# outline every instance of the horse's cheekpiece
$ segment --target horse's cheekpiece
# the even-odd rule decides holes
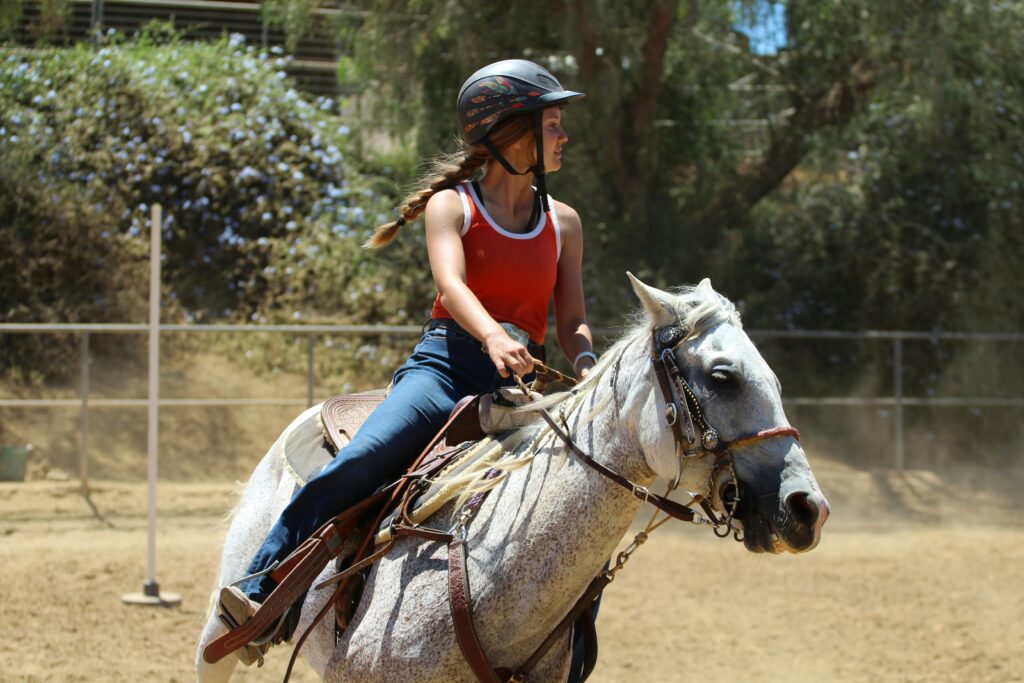
[[[733,495],[723,518],[717,517],[706,500],[694,500],[700,505],[713,527],[716,535],[723,538],[732,533],[735,541],[742,541],[742,530],[734,525],[734,521],[740,500],[739,493],[739,482],[733,462],[731,449],[749,445],[772,438],[791,437],[799,440],[799,432],[793,427],[775,427],[728,441],[723,441],[718,430],[708,424],[701,405],[695,393],[686,381],[675,355],[675,348],[685,339],[685,332],[679,323],[673,323],[657,329],[653,333],[653,351],[651,359],[666,405],[666,422],[674,434],[679,468],[671,490],[681,479],[685,459],[710,454],[717,459],[712,475],[723,467],[729,470]],[[699,432],[699,443],[694,442]]]

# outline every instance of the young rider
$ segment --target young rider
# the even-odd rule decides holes
[[[583,95],[565,90],[549,71],[526,60],[506,60],[481,68],[462,85],[458,101],[458,117],[465,146],[462,153],[436,161],[434,170],[402,204],[398,220],[378,227],[366,246],[378,248],[388,243],[401,226],[425,214],[426,243],[431,271],[437,290],[429,323],[409,359],[394,374],[389,394],[335,458],[300,489],[278,519],[249,565],[249,574],[261,573],[288,555],[326,521],[366,497],[409,464],[446,421],[459,398],[485,392],[512,381],[510,371],[524,377],[533,370],[534,359],[542,360],[549,301],[554,300],[557,339],[578,376],[585,376],[596,360],[586,319],[581,273],[583,243],[580,219],[572,208],[547,196],[543,176],[560,168],[567,136],[561,124],[561,107]],[[239,624],[246,620],[275,587],[267,574],[221,590],[220,608]],[[273,633],[238,653],[243,660],[250,647],[264,648]]]

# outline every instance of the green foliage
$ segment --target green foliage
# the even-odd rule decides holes
[[[6,58],[0,70],[0,124],[8,141],[32,140],[35,153],[30,162],[46,182],[74,184],[100,205],[126,207],[112,218],[111,230],[134,236],[147,234],[150,204],[159,202],[166,208],[164,276],[171,294],[194,319],[251,316],[272,303],[267,300],[272,273],[267,270],[271,254],[299,244],[306,233],[330,231],[335,239],[358,242],[389,201],[380,199],[345,156],[350,132],[347,121],[335,114],[338,104],[329,100],[307,101],[294,88],[282,70],[286,60],[257,54],[234,37],[209,45],[183,44],[164,26],[156,25],[134,42],[108,45],[95,52],[83,47]]]
[[[57,185],[39,176],[38,170],[25,161],[25,147],[0,146],[0,322],[88,322],[139,319],[145,314],[147,260],[143,245],[111,229],[105,213],[79,195],[70,184]],[[62,334],[5,334],[0,349],[0,368],[7,377],[19,381],[74,376],[77,372],[78,335]]]
[[[84,47],[4,57],[0,63],[0,154],[21,159],[17,167],[6,163],[8,183],[30,178],[36,193],[12,191],[6,200],[62,194],[76,201],[18,203],[0,229],[11,246],[3,255],[21,260],[14,273],[41,273],[49,255],[40,251],[35,236],[13,225],[33,225],[35,210],[52,225],[45,236],[56,249],[77,231],[89,248],[79,251],[89,267],[88,274],[108,284],[81,288],[82,276],[56,278],[51,294],[67,293],[66,299],[44,304],[42,296],[20,299],[21,289],[4,290],[20,303],[8,319],[39,321],[136,321],[143,317],[136,308],[101,304],[112,295],[145,296],[147,278],[125,264],[125,255],[147,253],[151,204],[162,203],[165,217],[163,277],[168,303],[164,320],[180,315],[191,321],[227,319],[264,322],[290,322],[325,319],[348,322],[399,323],[424,319],[432,293],[423,245],[414,228],[382,255],[360,248],[372,228],[392,212],[394,183],[353,161],[351,119],[338,113],[343,104],[326,99],[307,101],[284,74],[284,58],[259,54],[233,36],[211,44],[184,44],[167,24],[153,24],[137,39],[112,42],[95,51]],[[88,207],[90,219],[78,217],[79,205]],[[76,295],[97,305],[77,305]],[[84,221],[96,230],[75,227]]]
[[[73,10],[71,0],[38,0],[37,5],[38,13],[37,20],[28,24],[26,32],[36,40],[45,43],[54,43],[66,38]],[[14,37],[21,22],[26,4],[25,0],[5,0],[0,5],[0,40],[8,40]]]

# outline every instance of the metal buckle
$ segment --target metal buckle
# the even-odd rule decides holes
[[[633,483],[632,489],[633,495],[638,498],[642,499],[645,503],[649,501],[651,495],[650,491],[646,487],[634,484]]]
[[[678,410],[675,403],[666,404],[665,415],[669,427],[674,426],[678,418]]]

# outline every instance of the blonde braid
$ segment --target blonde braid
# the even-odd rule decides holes
[[[429,199],[438,192],[453,188],[459,183],[473,176],[490,158],[490,154],[481,146],[475,146],[456,154],[439,157],[434,160],[430,170],[421,181],[416,189],[405,197],[399,209],[400,216],[397,220],[379,225],[365,244],[365,248],[379,248],[388,244],[403,225],[415,221],[423,212]]]

